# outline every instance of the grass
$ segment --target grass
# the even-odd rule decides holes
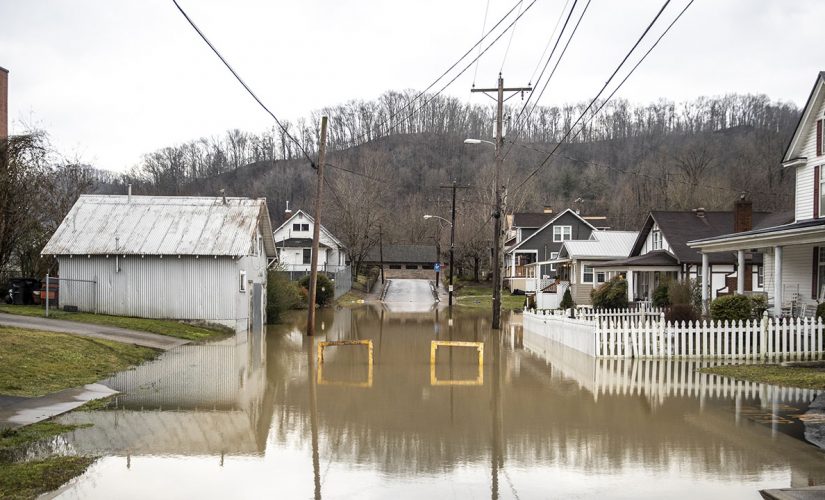
[[[157,357],[157,350],[116,342],[56,333],[7,327],[0,327],[0,394],[15,396],[38,396],[76,386],[95,382],[112,374]]]
[[[492,308],[492,286],[484,283],[460,282],[455,287],[456,306],[472,308]],[[504,289],[501,295],[502,308],[506,310],[519,310],[523,309],[524,303],[524,295],[512,295]]]
[[[808,367],[785,367],[773,364],[741,364],[739,365],[726,365],[702,369],[701,372],[720,375],[743,380],[781,386],[814,389],[825,389],[825,369]]]
[[[83,473],[96,460],[93,458],[65,456],[55,456],[43,460],[15,463],[8,463],[0,465],[0,499],[33,499],[42,494],[56,489],[71,479]]]
[[[44,421],[33,424],[16,428],[5,429],[0,432],[0,456],[30,444],[50,438],[73,430],[79,428],[88,427],[92,424],[78,425],[65,425],[50,421]]]
[[[57,309],[50,309],[49,318],[123,328],[142,331],[179,338],[192,341],[205,341],[225,337],[231,333],[227,327],[199,325],[172,320],[139,318],[77,312],[68,312]],[[0,304],[0,313],[4,313],[35,317],[44,317],[44,307],[35,305],[16,305]]]

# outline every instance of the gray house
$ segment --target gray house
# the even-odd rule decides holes
[[[268,265],[276,260],[276,249],[265,199],[196,197],[115,196],[84,195],[80,197],[44,248],[42,254],[55,256],[59,264],[60,306],[115,315],[204,321],[226,325],[237,330],[245,330],[251,325],[265,322],[266,274]]]
[[[528,233],[523,232],[526,236],[505,249],[504,276],[504,284],[511,290],[524,290],[526,286],[527,265],[541,261],[550,261],[557,258],[563,242],[570,240],[588,240],[592,234],[597,228],[580,215],[571,209],[567,209],[561,212],[552,215],[537,229]],[[543,268],[542,275],[548,270]]]

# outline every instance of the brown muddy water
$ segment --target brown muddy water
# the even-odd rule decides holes
[[[399,312],[367,307],[323,311],[319,335],[311,342],[303,334],[300,315],[291,323],[216,344],[178,347],[158,360],[105,382],[125,394],[118,396],[115,409],[67,414],[61,421],[95,424],[69,434],[60,445],[63,452],[102,456],[86,473],[67,484],[55,495],[60,498],[523,498],[759,498],[758,489],[825,484],[825,432],[821,410],[810,407],[817,393],[738,383],[723,378],[697,374],[698,364],[688,362],[596,360],[559,347],[521,329],[519,315],[511,317],[500,332],[490,332],[486,311],[455,311]],[[316,358],[319,341],[370,340],[374,349],[371,367],[367,345],[326,346],[322,364]],[[481,367],[477,347],[438,345],[431,364],[432,340],[483,343]]]

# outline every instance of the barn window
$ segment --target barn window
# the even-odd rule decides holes
[[[239,279],[240,277],[239,290],[241,292],[246,292],[247,290],[247,275],[246,271],[240,271],[240,274]]]

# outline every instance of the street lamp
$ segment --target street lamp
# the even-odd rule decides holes
[[[495,179],[495,209],[493,213],[494,220],[494,241],[493,256],[494,264],[493,268],[492,329],[496,330],[500,329],[501,301],[501,255],[502,251],[501,224],[502,207],[500,179],[500,173],[502,160],[501,147],[503,143],[501,118],[502,113],[501,86],[499,92],[499,104],[497,124],[497,137],[495,142],[479,139],[466,138],[464,144],[474,145],[482,143],[492,145],[495,149],[496,160]]]
[[[453,284],[454,250],[454,223],[442,217],[433,215],[424,215],[423,217],[428,220],[434,218],[445,222],[450,225],[451,229],[450,244],[449,282],[448,293],[448,306],[452,308],[453,300]],[[453,217],[455,216],[455,212],[453,210]]]

